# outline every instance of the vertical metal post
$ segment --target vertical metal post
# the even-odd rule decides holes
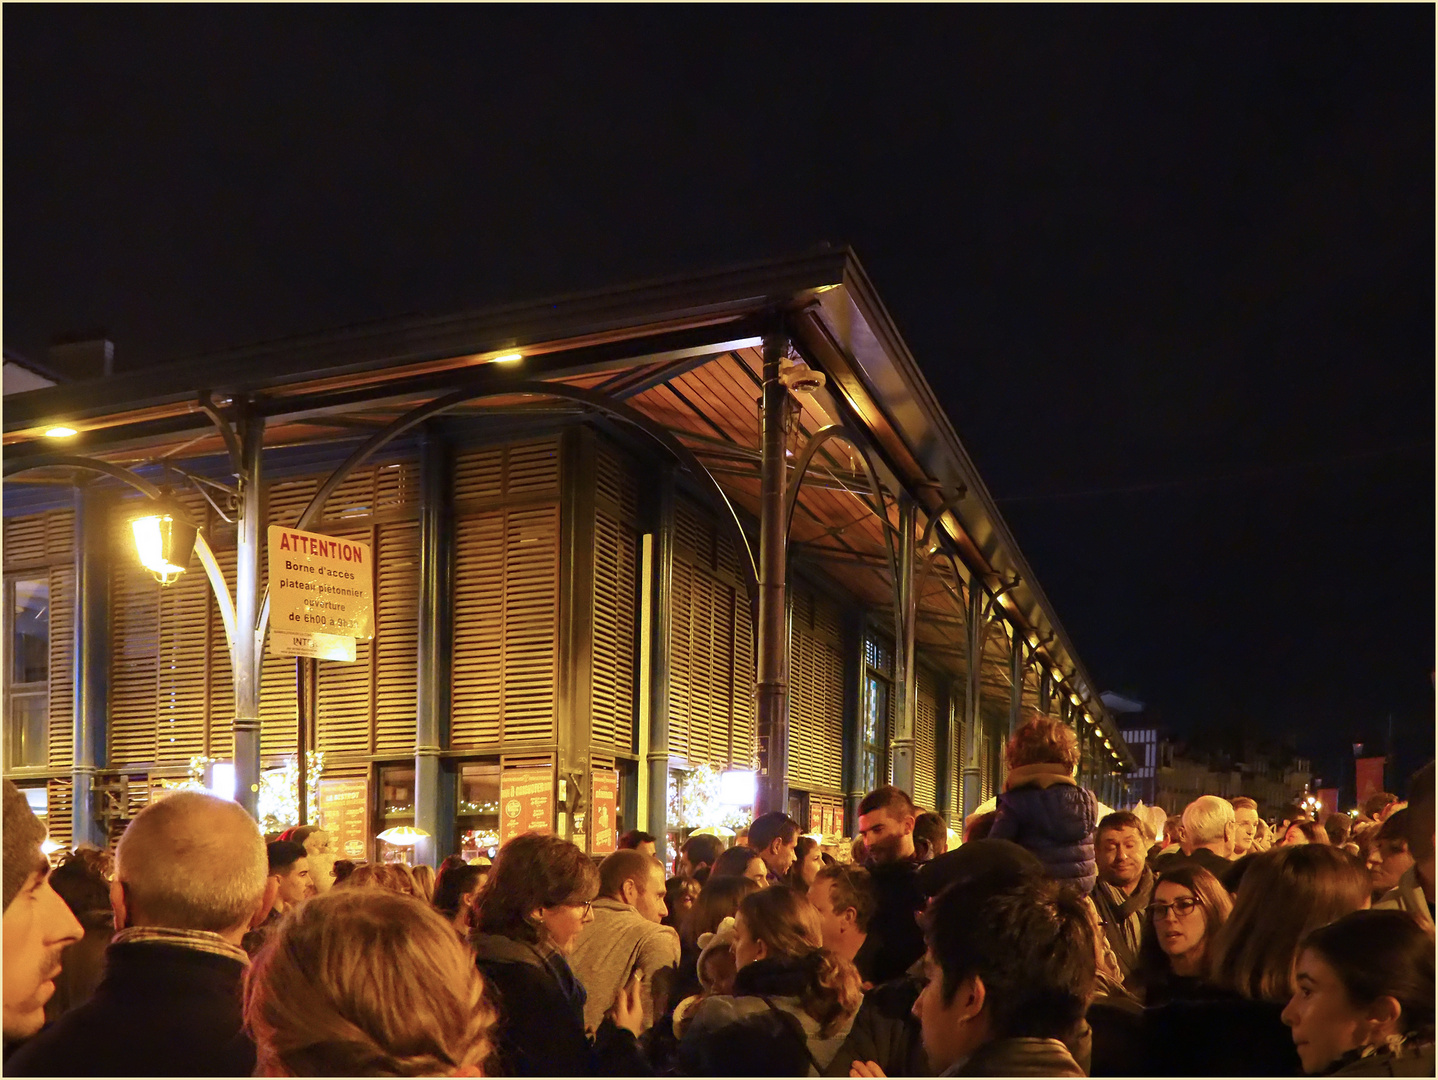
[[[760,777],[754,814],[787,810],[787,709],[788,645],[786,631],[786,603],[787,541],[784,512],[786,479],[784,416],[788,393],[779,379],[779,367],[789,345],[785,336],[773,333],[764,336],[761,416],[760,546],[756,698],[761,750]]]
[[[1054,684],[1052,674],[1047,666],[1041,665],[1040,669],[1038,693],[1038,706],[1040,713],[1046,716],[1050,715],[1051,709]]]
[[[109,673],[109,543],[110,501],[87,486],[79,486],[75,498],[74,605],[74,645],[72,649],[72,683],[74,690],[72,785],[72,833],[74,844],[88,843],[103,848],[108,838],[98,819],[94,783],[97,769],[106,765]]]
[[[296,671],[297,767],[298,826],[308,825],[307,739],[308,719],[311,709],[309,668],[316,661],[305,657],[296,657],[295,663]]]
[[[594,550],[596,531],[596,454],[594,430],[585,426],[570,426],[561,435],[561,493],[559,615],[559,774],[567,789],[559,834],[587,850],[589,773],[592,727],[593,681]]]
[[[648,616],[647,664],[649,677],[647,690],[648,746],[644,761],[648,791],[648,815],[645,828],[655,836],[661,849],[667,844],[667,798],[669,743],[669,685],[672,627],[671,617],[676,493],[674,466],[667,462],[661,465],[654,509],[654,530],[647,546],[649,556],[647,568]]]
[[[434,431],[425,428],[420,435],[419,579],[418,584],[415,755],[415,827],[431,835],[420,839],[414,850],[415,862],[436,866],[442,854],[455,850],[455,818],[441,814],[447,802],[441,787],[446,778],[440,766],[448,706],[445,659],[450,654],[444,643],[448,602],[448,566],[451,532],[448,519],[448,455],[446,446]]]
[[[982,753],[983,734],[979,720],[980,716],[981,672],[985,634],[987,627],[984,591],[976,574],[970,578],[966,622],[967,669],[964,726],[968,734],[966,759],[963,766],[963,819],[967,819],[981,804]]]
[[[237,802],[253,816],[257,816],[257,802],[260,773],[261,734],[260,705],[262,657],[258,632],[262,507],[261,490],[264,417],[244,403],[240,407],[239,430],[241,453],[240,493],[236,564],[236,624],[234,658],[234,746]]]
[[[898,649],[895,666],[895,684],[896,705],[895,728],[890,749],[892,783],[912,796],[915,776],[914,738],[917,697],[915,662],[915,538],[916,504],[907,495],[901,495],[899,505],[898,580],[895,584],[895,639]]]
[[[1010,667],[1011,688],[1008,730],[1008,736],[1012,737],[1020,725],[1024,680],[1027,666],[1026,661],[1027,644],[1018,626],[1014,624],[1011,628],[1011,644]]]

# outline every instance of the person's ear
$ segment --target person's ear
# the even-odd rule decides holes
[[[110,883],[110,898],[114,919],[114,928],[116,932],[125,929],[127,925],[127,899],[122,882],[117,879]]]
[[[955,998],[961,1008],[960,1021],[968,1021],[974,1019],[982,1012],[986,1003],[986,989],[980,976],[976,974],[963,980],[957,989]]]
[[[1374,1033],[1391,1034],[1397,1032],[1397,1026],[1402,1010],[1401,1004],[1391,994],[1379,998],[1368,1007],[1367,1018],[1373,1025]]]
[[[755,960],[761,960],[767,958],[769,953],[766,943],[761,939],[755,939],[756,953]]]
[[[857,928],[857,912],[855,908],[849,907],[839,914],[839,919],[841,923],[846,929],[850,927]]]
[[[621,884],[621,899],[627,904],[631,906],[637,906],[636,902],[640,895],[641,890],[634,880],[628,879]]]
[[[260,902],[250,920],[250,928],[252,929],[260,925],[267,918],[275,903],[278,894],[280,882],[278,876],[269,876],[266,880],[266,884]]]

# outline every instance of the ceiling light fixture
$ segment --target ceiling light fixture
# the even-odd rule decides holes
[[[492,363],[507,364],[517,363],[523,360],[523,354],[516,352],[499,355],[493,358]]]
[[[63,425],[58,425],[49,429],[44,432],[45,437],[50,438],[59,439],[72,437],[78,434],[77,430]]]

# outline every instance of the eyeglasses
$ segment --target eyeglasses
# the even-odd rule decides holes
[[[1172,910],[1177,917],[1185,917],[1191,914],[1198,906],[1198,901],[1195,897],[1177,899],[1171,904],[1151,903],[1148,909],[1151,919],[1156,922],[1161,921]]]
[[[594,901],[592,900],[587,900],[573,905],[582,909],[582,917],[588,917],[592,909]]]

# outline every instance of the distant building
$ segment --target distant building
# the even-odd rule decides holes
[[[1178,814],[1190,802],[1206,793],[1231,798],[1242,795],[1255,799],[1262,817],[1275,818],[1284,806],[1302,796],[1312,782],[1311,760],[1276,752],[1250,739],[1235,753],[1215,753],[1172,739],[1155,718],[1146,715],[1144,702],[1107,691],[1100,698],[1120,725],[1120,732],[1138,765],[1128,779],[1128,798]]]

